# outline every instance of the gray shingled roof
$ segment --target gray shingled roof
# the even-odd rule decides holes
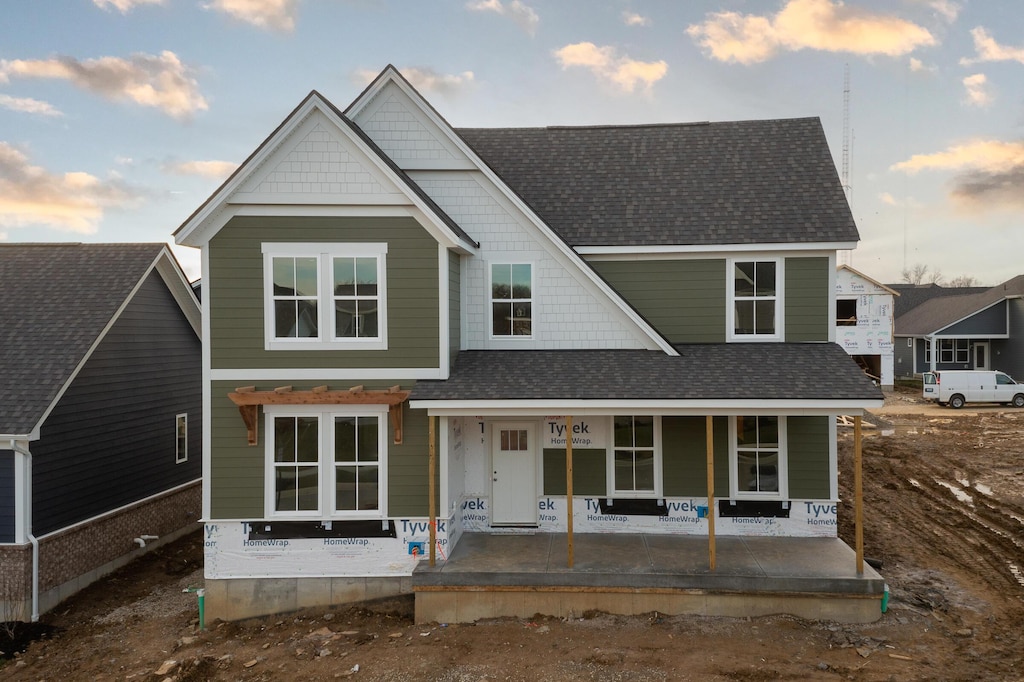
[[[818,118],[796,119],[637,126],[459,129],[455,132],[544,220],[572,246],[689,245],[856,241],[860,238]]]
[[[882,400],[882,395],[840,346],[830,343],[726,343],[678,345],[679,358],[657,351],[635,350],[494,351],[461,351],[448,381],[417,381],[410,400],[645,400],[801,400],[850,401]]]
[[[894,316],[898,318],[920,305],[934,298],[976,294],[988,291],[989,287],[946,287],[936,284],[927,284],[917,285],[902,283],[886,285],[901,294],[894,301]]]
[[[1008,297],[1017,296],[1024,296],[1024,275],[1020,275],[996,286],[979,293],[965,295],[943,296],[930,299],[897,318],[894,322],[894,333],[903,336],[920,336],[935,333]]]
[[[163,248],[163,243],[147,244],[0,244],[0,407],[0,434],[28,434],[36,425],[93,343]]]

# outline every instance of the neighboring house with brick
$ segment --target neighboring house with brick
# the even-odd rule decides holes
[[[895,346],[896,372],[898,376],[918,376],[925,372],[949,370],[997,370],[1007,373],[1019,381],[1024,377],[1024,274],[987,289],[979,290],[972,288],[968,293],[956,288],[930,287],[930,298],[899,315],[895,321]]]
[[[836,340],[857,362],[865,372],[885,390],[892,390],[894,383],[894,355],[893,344],[895,297],[901,295],[893,289],[844,264],[838,267],[836,281]]]
[[[471,534],[565,533],[571,517],[576,533],[710,537],[711,519],[722,536],[837,539],[837,416],[881,405],[882,395],[835,341],[836,250],[853,248],[859,238],[818,119],[668,125],[519,129],[455,129],[390,66],[343,112],[313,91],[176,233],[178,243],[202,248],[205,416],[206,606],[210,617],[232,618],[417,590],[416,563],[435,546],[447,554]],[[863,585],[877,615],[881,581]]]
[[[182,271],[166,244],[1,244],[0,249],[0,485],[0,621],[34,619],[85,586],[146,550],[196,528],[201,506],[202,430],[200,308]]]

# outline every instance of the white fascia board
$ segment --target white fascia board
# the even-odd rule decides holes
[[[339,381],[358,380],[367,381],[372,380],[391,381],[424,380],[445,380],[449,377],[442,368],[372,368],[358,369],[333,367],[316,369],[281,368],[277,369],[210,369],[210,381],[243,381],[247,382],[262,381]]]
[[[666,260],[689,258],[705,258],[718,255],[724,257],[745,254],[757,254],[762,255],[769,253],[780,256],[825,256],[839,249],[851,249],[856,244],[846,243],[758,243],[752,244],[677,245],[623,246],[576,246],[575,251],[589,261]]]
[[[39,430],[38,427],[32,431],[26,434],[4,434],[0,433],[0,450],[8,449],[9,441],[34,441],[39,439]]]
[[[253,170],[258,168],[277,151],[283,142],[316,111],[322,115],[390,181],[402,192],[408,204],[415,206],[427,220],[420,223],[439,241],[450,247],[476,251],[476,245],[467,243],[452,231],[421,198],[409,189],[406,182],[401,178],[360,138],[349,127],[318,94],[313,94],[258,149],[175,234],[177,244],[200,247],[205,245],[228,220],[216,215],[226,207],[238,202],[229,201],[251,176]],[[319,205],[328,205],[329,197],[311,198],[304,195],[283,195],[262,196],[255,194],[243,194],[239,197],[279,209],[285,205],[277,202],[285,201],[305,204],[311,201]],[[377,195],[359,200],[376,203],[382,200],[389,203],[396,199],[383,199]]]
[[[564,400],[517,400],[495,401],[453,400],[410,400],[411,409],[426,409],[429,415],[444,416],[466,416],[515,417],[565,415],[614,415],[628,413],[661,416],[673,415],[686,416],[771,415],[802,416],[827,415],[857,415],[883,406],[883,399],[850,401],[746,400],[713,400],[709,401],[691,400]]]
[[[454,131],[450,125],[394,69],[390,68],[384,71],[374,84],[363,93],[347,110],[353,119],[357,118],[359,111],[369,103],[389,82],[394,83],[455,146],[475,165],[475,169],[483,174],[519,212],[523,215],[610,300],[629,318],[631,322],[661,350],[671,356],[677,356],[679,352],[620,297],[618,293],[596,274],[588,264],[520,199],[476,154]]]

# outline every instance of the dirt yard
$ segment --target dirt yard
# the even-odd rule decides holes
[[[993,407],[961,412],[924,408],[909,394],[897,394],[872,422],[864,443],[866,556],[879,560],[892,593],[888,611],[876,624],[851,626],[779,616],[744,619],[586,614],[583,619],[497,619],[469,625],[413,625],[411,599],[398,599],[356,607],[312,610],[236,623],[211,623],[207,631],[198,631],[196,596],[181,590],[202,585],[200,537],[198,533],[147,556],[75,597],[42,619],[53,631],[10,660],[0,659],[0,678],[15,680],[337,680],[654,680],[1000,680],[1024,677],[1024,411]],[[840,534],[852,546],[852,430],[840,427],[841,495]]]

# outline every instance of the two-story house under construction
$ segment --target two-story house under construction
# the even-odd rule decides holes
[[[179,243],[202,248],[205,437],[206,600],[209,617],[232,618],[415,591],[418,619],[451,622],[498,614],[571,613],[594,607],[617,612],[790,613],[859,621],[877,618],[883,582],[838,536],[837,415],[856,415],[881,404],[881,394],[835,341],[836,250],[853,248],[859,238],[818,119],[658,125],[496,129],[455,129],[390,65],[343,112],[313,91],[175,234]]]

